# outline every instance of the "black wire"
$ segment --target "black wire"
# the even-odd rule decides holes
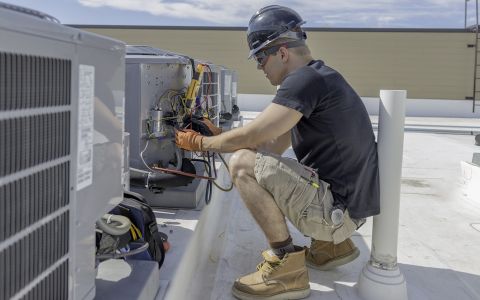
[[[215,153],[213,153],[212,157],[213,163],[214,177],[217,178],[217,175],[215,161]]]
[[[209,181],[210,198],[209,201],[210,202],[213,192],[213,181]],[[213,166],[211,163],[210,167],[210,171],[212,171],[212,169],[213,169],[215,176],[215,178],[217,178],[216,173],[216,168],[214,163],[214,159],[213,162]],[[212,177],[212,172],[211,172],[210,177]],[[214,153],[213,156],[214,158]]]
[[[233,182],[234,181],[230,182],[230,186],[227,188],[219,186],[214,180],[213,183],[216,187],[222,191],[227,192],[231,191],[233,188]],[[220,153],[217,153],[224,165],[228,172],[229,172],[229,168],[228,165],[225,161],[223,157]]]
[[[209,203],[209,182],[211,181],[207,181],[207,183],[205,193],[205,204],[208,205]]]
[[[204,159],[190,159],[191,161],[195,161],[202,162],[206,164],[209,163]],[[209,165],[208,167],[210,167]]]
[[[213,171],[214,175],[213,178],[217,179],[217,174],[215,164],[215,153],[212,152],[212,155],[210,155],[210,152],[206,152],[206,156],[203,155],[204,159],[190,159],[193,161],[203,162],[207,170],[208,176],[212,178],[212,161],[213,161]],[[207,205],[210,201],[213,193],[213,184],[222,191],[227,192],[231,191],[233,188],[233,181],[228,188],[222,187],[213,180],[209,179],[207,183],[205,195],[205,201]],[[221,160],[225,166],[228,172],[229,170],[228,165],[223,157],[220,153],[217,153]],[[210,157],[212,160],[211,162]]]
[[[228,165],[221,154],[219,152],[218,155],[224,164],[227,170],[228,172],[229,170],[229,169]]]
[[[211,162],[209,153],[207,150],[207,161],[209,166],[210,166],[209,170],[211,171]]]
[[[210,202],[212,195],[212,181],[208,179],[205,194],[205,203],[208,205]],[[210,162],[208,159],[208,161],[204,159],[191,159],[191,161],[196,161],[203,162],[206,168],[206,169],[208,176],[208,177],[212,177],[212,174]]]
[[[224,192],[228,192],[232,190],[233,188],[233,182],[231,182],[229,187],[226,188],[219,185],[214,181],[217,179],[217,174],[216,169],[214,169],[215,175],[213,178],[215,178],[215,180],[210,179],[208,180],[214,184],[217,188]],[[208,166],[208,161],[204,159],[190,159],[193,161],[197,161],[202,162],[210,168],[211,168],[209,164]],[[228,172],[229,169],[227,164],[224,159],[221,155],[220,153],[217,153],[224,164]],[[208,153],[207,151],[207,157],[208,155],[209,151]],[[204,158],[206,157],[204,156],[203,156]]]
[[[209,191],[208,196],[209,194],[208,200],[207,202],[207,196],[205,200],[207,205],[209,204],[212,196],[212,182],[209,180],[207,183],[207,190]],[[212,167],[210,158],[209,153],[208,151],[207,153],[207,159],[209,167],[208,170],[209,177],[212,177]],[[215,170],[215,166],[213,166],[214,171]]]
[[[213,187],[212,181],[209,181],[208,183],[210,192],[209,195],[210,195],[209,202],[210,202],[212,195],[213,191],[212,193]]]

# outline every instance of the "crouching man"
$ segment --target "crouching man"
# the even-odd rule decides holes
[[[301,27],[304,23],[301,17],[291,8],[275,5],[262,8],[254,14],[249,23],[247,34],[250,56],[256,60],[258,69],[263,71],[272,85],[279,87],[271,104],[254,120],[245,126],[214,136],[203,136],[192,130],[177,131],[175,143],[182,148],[194,151],[234,152],[230,160],[230,171],[232,179],[246,206],[264,233],[271,247],[262,253],[264,260],[257,266],[257,270],[236,280],[231,291],[238,299],[300,299],[308,296],[310,292],[307,266],[322,270],[328,270],[347,263],[358,257],[359,252],[350,238],[354,231],[364,222],[365,218],[380,213],[377,151],[374,134],[367,112],[359,96],[340,74],[320,60],[314,60],[305,42],[307,36]],[[285,217],[304,234],[311,237],[310,248],[301,248],[294,245],[286,224]],[[285,158],[280,156],[291,145],[298,160]]]

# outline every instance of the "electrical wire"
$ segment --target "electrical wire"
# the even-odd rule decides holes
[[[205,197],[205,203],[208,205],[210,203],[212,196],[212,182],[214,181],[208,181],[207,183]],[[211,176],[211,168],[207,168],[209,169],[208,172],[209,176]]]
[[[209,109],[212,104],[212,109],[218,106],[213,107],[213,101],[210,94],[212,90],[213,74],[211,67],[207,64],[202,65],[208,70],[204,74],[204,80],[201,85],[201,93],[200,97],[204,99],[192,108],[187,107],[185,95],[186,87],[179,90],[169,89],[163,92],[156,104],[156,108],[160,108],[162,101],[168,101],[172,110],[176,117],[164,117],[160,119],[161,121],[168,120],[183,120],[185,115],[189,113],[191,118],[196,110],[200,110],[200,114],[210,119],[210,113]],[[146,124],[147,132],[147,140],[144,148],[140,154],[141,160],[148,170],[156,173],[161,172],[208,180],[205,195],[205,201],[207,205],[211,201],[213,184],[222,191],[229,192],[233,187],[233,181],[227,189],[216,183],[217,178],[217,174],[215,166],[215,153],[211,154],[206,151],[206,161],[204,152],[200,154],[204,159],[190,159],[193,161],[198,161],[203,162],[208,176],[197,175],[177,170],[155,166],[151,167],[144,161],[144,153],[148,147],[150,138],[152,137],[153,132],[151,132],[152,120],[147,120]],[[219,154],[220,158],[228,170],[228,166],[222,156]],[[183,126],[183,128],[193,127],[191,122]],[[212,103],[209,103],[209,98]],[[181,115],[180,111],[184,112]]]
[[[231,182],[229,187],[226,188],[219,185],[216,181],[218,179],[215,166],[214,157],[215,153],[211,156],[209,154],[209,152],[207,152],[207,157],[212,157],[213,157],[213,162],[214,176],[215,180],[212,180],[213,185],[214,185],[219,189],[222,191],[227,192],[231,191],[233,188],[233,182]],[[206,167],[211,169],[211,167],[209,164],[207,167],[208,161],[204,159],[192,159],[192,161],[199,161],[204,163]],[[228,166],[225,161],[223,157],[219,154],[218,154],[225,166],[228,172]]]
[[[228,188],[224,188],[220,186],[214,181],[213,183],[216,187],[222,191],[227,192],[231,191],[233,188],[233,181],[231,181],[230,186]],[[227,170],[228,172],[229,170],[228,164],[225,161],[222,155],[218,153],[218,155],[222,161],[224,165]]]
[[[214,173],[214,177],[217,178],[217,175],[215,161],[215,152],[212,156],[212,162]]]
[[[143,155],[147,148],[149,143],[149,139],[147,138],[145,146],[143,150],[141,151],[140,156],[143,163],[150,171],[155,172],[153,169],[151,169],[145,161]]]
[[[210,181],[208,182],[207,183],[207,188],[206,186],[208,193],[208,203],[207,201],[207,197],[206,195],[205,200],[207,204],[211,201],[212,193],[212,182],[214,181]],[[210,158],[208,158],[209,168],[208,167],[208,172],[209,176],[212,176],[212,166],[210,160]],[[213,169],[216,170],[215,165],[213,165]]]
[[[172,169],[155,166],[151,168],[146,164],[143,158],[143,153],[146,149],[148,145],[148,139],[147,143],[144,149],[141,153],[141,158],[146,167],[153,172],[157,173],[160,172],[173,174],[185,176],[195,178],[203,179],[207,180],[207,185],[205,195],[205,202],[208,206],[211,200],[213,189],[213,184],[222,191],[227,192],[233,190],[233,181],[228,188],[221,187],[220,185],[216,183],[217,178],[217,174],[215,164],[215,152],[210,156],[210,152],[206,152],[206,160],[203,154],[204,159],[191,159],[191,161],[196,161],[203,162],[208,176],[204,176],[181,171],[181,170]],[[227,164],[222,156],[218,154],[225,166],[228,172],[229,169]],[[212,177],[212,175],[212,168],[214,173]],[[211,166],[213,162],[213,167]]]
[[[219,189],[224,192],[228,192],[232,190],[233,188],[233,184],[232,182],[228,188],[224,188],[222,187],[214,181],[213,180],[213,184]]]
[[[229,167],[227,163],[225,161],[223,157],[219,152],[218,155],[224,164],[226,169],[228,170],[226,171],[229,171]]]
[[[212,181],[216,180],[216,178],[212,177],[211,171],[211,167],[209,163],[204,159],[191,159],[191,161],[195,161],[202,162],[205,164],[207,175],[212,179],[208,180],[205,193],[205,203],[208,205],[210,202],[212,194]]]
[[[173,97],[176,96],[178,96],[184,94],[184,92],[185,88],[183,88],[179,90],[171,89],[167,89],[158,99],[156,103],[156,107],[159,107],[162,101],[163,100],[167,100],[171,102]],[[165,99],[165,94],[168,97],[166,98]],[[174,93],[174,95],[171,94]]]
[[[171,110],[175,117],[165,117],[160,120],[183,120],[184,116],[189,110],[186,104],[185,99],[186,101],[185,94],[187,89],[185,87],[177,90],[173,89],[169,89],[164,91],[157,101],[154,109],[162,109],[161,102],[168,102]],[[150,119],[147,123],[151,121]]]

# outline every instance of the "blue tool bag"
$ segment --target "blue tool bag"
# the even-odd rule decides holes
[[[166,235],[159,232],[155,216],[151,207],[140,194],[129,192],[124,192],[124,198],[121,203],[111,210],[110,214],[121,215],[130,219],[131,223],[130,231],[126,233],[127,237],[131,241],[119,251],[124,252],[132,251],[148,243],[148,247],[147,249],[136,254],[125,256],[125,259],[150,260],[157,261],[160,269],[164,261],[165,257],[165,250],[163,242],[166,241]]]

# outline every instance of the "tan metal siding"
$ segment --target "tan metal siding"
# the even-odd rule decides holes
[[[312,52],[318,57],[322,57],[327,63],[341,72],[362,96],[378,96],[378,89],[406,89],[410,98],[464,99],[472,94],[473,82],[473,70],[474,48],[467,48],[467,44],[475,42],[473,34],[463,33],[400,32],[314,32],[309,35],[314,41],[311,45]]]
[[[330,66],[341,72],[361,96],[376,97],[380,89],[407,89],[409,98],[444,99],[463,99],[467,96],[472,96],[474,61],[474,48],[468,48],[467,44],[475,43],[475,34],[464,32],[371,32],[313,31],[308,33],[308,42],[314,57],[322,59]],[[216,63],[236,70],[239,75],[238,93],[273,94],[275,90],[261,72],[257,70],[253,62],[246,59],[248,51],[244,31],[234,30],[221,30],[143,29],[105,28],[83,28],[86,30],[118,39],[130,44],[144,44],[184,54]]]

